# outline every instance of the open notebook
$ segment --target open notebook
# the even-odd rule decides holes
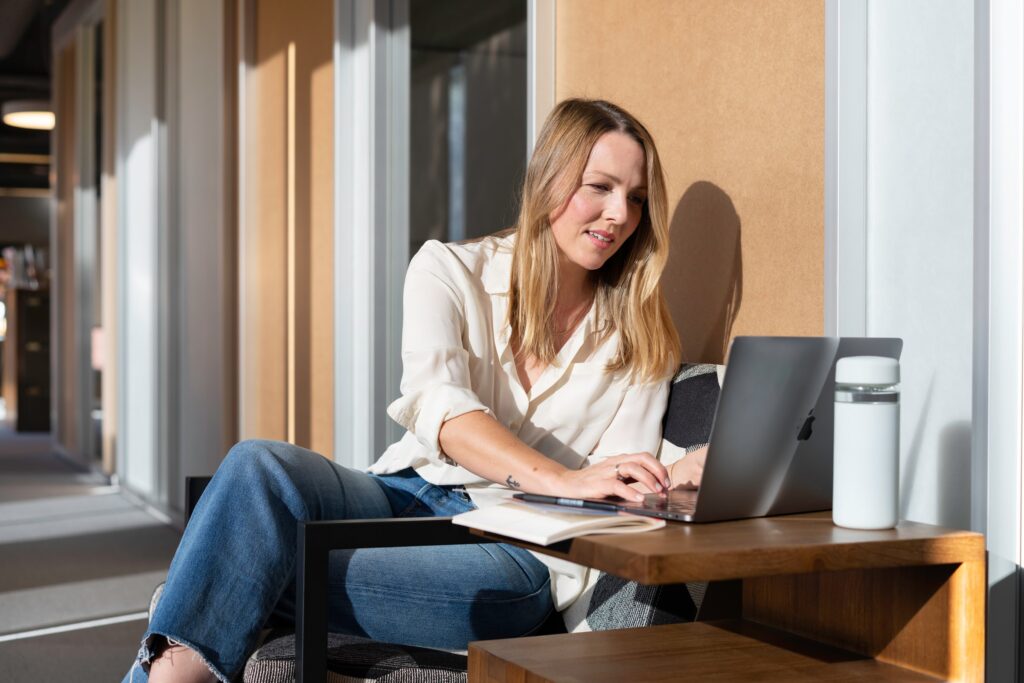
[[[468,527],[541,545],[545,545],[588,534],[631,533],[648,531],[666,526],[664,520],[650,517],[602,511],[571,509],[549,505],[542,505],[513,501],[509,501],[456,515],[452,519],[453,523]]]

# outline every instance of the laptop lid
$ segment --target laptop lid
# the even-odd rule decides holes
[[[798,445],[776,499],[768,514],[785,514],[828,509],[832,508],[835,365],[839,358],[864,355],[889,357],[899,360],[903,344],[902,338],[843,337],[813,409],[808,413],[797,437]]]
[[[737,337],[733,341],[710,438],[710,442],[698,500],[691,521],[704,522],[764,516],[779,508],[783,489],[808,415],[815,407],[839,349],[840,339],[832,337]]]

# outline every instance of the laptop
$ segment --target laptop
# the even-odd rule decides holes
[[[519,494],[515,497],[534,502],[621,511],[686,522],[709,522],[831,509],[832,487],[832,425],[835,360],[849,355],[883,355],[899,359],[902,340],[882,338],[786,337],[737,337],[733,341],[711,433],[700,491],[672,490],[668,495],[648,494],[642,503],[617,499],[583,500]]]

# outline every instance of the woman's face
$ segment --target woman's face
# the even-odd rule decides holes
[[[560,250],[563,268],[580,268],[590,272],[601,268],[634,232],[641,218],[643,206],[647,195],[645,154],[640,144],[627,134],[614,131],[603,134],[593,146],[583,173],[581,185],[567,201],[549,217],[555,241]]]

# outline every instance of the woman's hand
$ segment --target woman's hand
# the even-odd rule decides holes
[[[702,478],[708,447],[704,446],[687,454],[681,459],[669,466],[670,477],[676,488],[683,489],[695,489],[699,488]]]
[[[643,500],[643,493],[630,486],[630,482],[636,483],[653,493],[662,493],[670,487],[671,483],[667,469],[649,453],[633,453],[606,458],[591,466],[578,470],[567,470],[558,474],[552,487],[554,495],[575,498],[600,498],[614,496],[639,502]]]

